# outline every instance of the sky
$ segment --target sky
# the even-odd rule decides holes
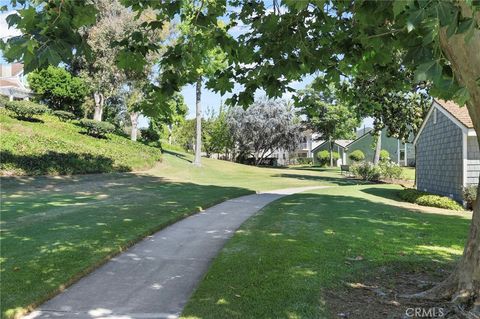
[[[203,87],[202,92],[201,106],[204,111],[209,110],[214,112],[218,112],[220,105],[235,92],[229,93],[223,96],[207,89]],[[195,118],[195,85],[187,85],[182,90],[182,94],[188,107],[188,111],[187,118]],[[13,36],[18,35],[20,31],[9,28],[5,19],[13,11],[7,11],[9,12],[0,13],[0,38],[4,39]],[[312,76],[307,76],[301,81],[292,82],[290,86],[295,89],[303,89],[307,85],[311,83],[314,77]],[[243,31],[244,26],[238,25],[233,32],[233,36],[237,35]],[[361,127],[366,126],[371,126],[373,122],[369,117],[362,122]],[[141,127],[147,126],[148,122],[145,118],[141,118],[139,123]],[[258,91],[255,98],[260,98],[266,95],[264,91]],[[286,93],[281,97],[287,100],[291,99],[292,93]],[[9,0],[0,0],[0,6],[7,4],[9,4]],[[5,63],[3,56],[0,51],[0,63]]]

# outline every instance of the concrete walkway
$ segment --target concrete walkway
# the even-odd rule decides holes
[[[140,319],[177,318],[197,285],[203,277],[211,262],[240,225],[266,205],[279,198],[287,195],[322,187],[302,187],[249,195],[226,201],[180,221],[143,240],[82,279],[52,299],[24,318],[33,319],[43,318],[102,319]]]

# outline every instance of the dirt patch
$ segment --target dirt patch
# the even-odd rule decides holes
[[[452,306],[448,301],[440,302],[406,299],[400,295],[417,293],[428,289],[445,279],[451,269],[446,270],[441,268],[411,272],[400,272],[382,267],[377,271],[375,276],[369,278],[362,282],[346,282],[339,288],[325,292],[325,300],[330,313],[330,318],[359,319],[398,319],[421,318],[446,318],[453,319],[465,317],[453,311]]]

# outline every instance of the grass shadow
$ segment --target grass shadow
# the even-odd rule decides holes
[[[145,237],[177,221],[227,199],[253,193],[245,188],[200,185],[192,183],[172,182],[160,177],[125,173],[114,174],[29,178],[7,178],[8,183],[2,183],[2,262],[1,266],[2,280],[1,310],[3,314],[37,305],[56,294],[62,289],[122,251]],[[15,181],[21,181],[24,185],[15,187]]]
[[[16,119],[20,121],[22,121],[34,123],[43,123],[45,122],[41,119],[30,117],[32,118],[24,117],[15,116],[15,120]]]
[[[177,152],[171,150],[163,149],[163,152],[161,153],[165,153],[174,156],[178,158],[186,161],[190,163],[193,163],[193,161],[189,159],[188,158],[186,155],[181,153]]]
[[[434,272],[450,269],[461,254],[470,221],[466,218],[439,214],[423,214],[387,204],[380,198],[360,194],[353,188],[333,188],[327,193],[303,193],[283,198],[266,207],[241,227],[216,259],[184,310],[183,316],[195,318],[254,318],[258,317],[285,318],[321,318],[330,317],[321,293],[328,291],[334,291],[348,282],[361,282],[385,267],[393,274],[406,271],[414,272]]]
[[[300,180],[317,181],[322,182],[327,182],[341,186],[355,185],[359,185],[372,184],[371,182],[355,179],[344,177],[336,177],[320,175],[307,175],[295,174],[284,173],[280,174],[273,175],[273,177],[290,178],[295,178]]]
[[[117,164],[110,158],[99,155],[94,155],[87,153],[76,153],[72,152],[62,153],[53,151],[49,151],[40,155],[23,155],[15,154],[10,151],[1,150],[0,153],[0,169],[6,176],[5,172],[21,170],[24,175],[33,175],[56,174],[66,175],[73,174],[103,173],[108,172],[121,172],[130,171],[131,167]]]
[[[372,195],[397,201],[406,202],[399,196],[399,192],[402,191],[398,189],[386,188],[377,187],[373,187],[371,188],[364,188],[360,190],[363,192]]]

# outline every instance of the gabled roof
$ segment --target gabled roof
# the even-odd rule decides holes
[[[0,68],[0,77],[15,77],[19,75],[23,72],[23,64],[21,63],[13,63],[11,64],[2,64]],[[5,68],[10,71],[9,73],[5,74],[3,74],[4,68]]]
[[[469,115],[467,107],[461,107],[451,101],[447,101],[439,99],[438,98],[437,103],[441,106],[449,113],[466,127],[469,128],[473,128],[473,123]]]
[[[334,143],[335,144],[343,148],[351,142],[353,141],[351,140],[335,140]],[[312,151],[313,153],[316,149],[329,142],[330,141],[326,140],[324,141],[323,141],[314,148],[313,147]]]
[[[434,109],[437,109],[450,119],[450,120],[464,131],[464,133],[471,132],[475,135],[473,128],[473,123],[469,115],[467,107],[461,107],[452,101],[447,101],[439,99],[433,99],[432,105],[423,122],[413,142],[414,145],[423,131],[428,120],[432,115]]]

